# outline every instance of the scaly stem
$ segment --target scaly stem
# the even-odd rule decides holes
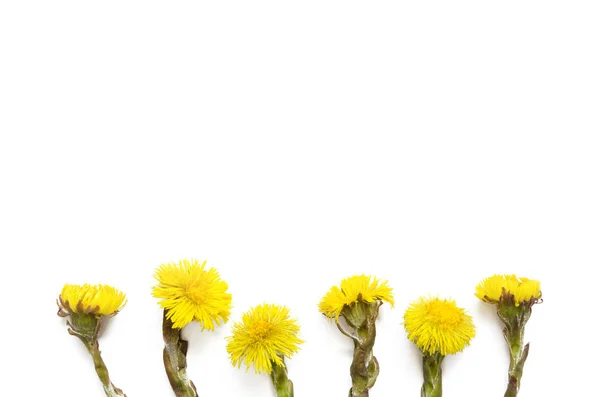
[[[101,356],[98,340],[102,322],[102,317],[97,317],[94,315],[86,314],[70,313],[68,323],[70,327],[67,331],[72,335],[78,337],[83,343],[92,357],[95,365],[95,369],[102,384],[107,397],[127,397],[124,393],[111,382],[107,368]]]
[[[181,329],[172,328],[173,324],[167,317],[165,310],[163,318],[163,337],[165,345],[163,353],[163,359],[166,372],[170,383],[176,397],[197,397],[198,395],[194,384],[188,377],[186,369],[187,365],[186,356],[187,352],[188,342],[181,338]]]
[[[379,300],[371,303],[360,301],[350,306],[347,306],[342,313],[351,331],[345,329],[341,323],[337,323],[338,327],[343,334],[351,338],[354,344],[354,350],[352,363],[350,368],[350,372],[352,380],[352,387],[349,392],[349,397],[368,397],[370,388],[374,385],[379,373],[379,364],[373,354],[373,349],[376,336],[376,330],[375,323],[381,303]]]
[[[531,306],[524,304],[517,306],[513,304],[505,303],[498,303],[497,313],[505,326],[503,333],[509,349],[510,357],[510,364],[508,374],[508,385],[504,397],[517,397],[523,372],[524,365],[529,353],[529,344],[524,345],[524,336],[525,326],[531,314]]]
[[[288,377],[286,365],[280,366],[272,362],[272,368],[271,377],[275,390],[277,397],[294,397],[293,386],[292,382]],[[282,356],[279,357],[283,360]]]
[[[424,380],[421,392],[421,397],[442,397],[442,366],[441,366],[444,356],[439,353],[436,353],[432,355],[427,354],[423,356],[423,374]]]
[[[118,388],[111,382],[107,368],[101,356],[101,353],[99,349],[99,345],[96,339],[92,344],[87,346],[88,350],[92,357],[95,365],[95,369],[99,378],[102,383],[105,392],[108,397],[126,397],[122,390]]]

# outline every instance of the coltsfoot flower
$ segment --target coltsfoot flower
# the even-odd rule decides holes
[[[102,383],[107,396],[112,397],[125,396],[125,394],[111,382],[106,366],[101,356],[98,340],[100,333],[103,318],[116,315],[126,304],[126,297],[124,293],[108,285],[72,284],[65,284],[57,300],[59,316],[68,318],[67,322],[69,326],[68,332],[77,337],[83,342],[93,359],[98,377]]]
[[[227,283],[221,279],[219,273],[213,268],[206,269],[206,262],[201,263],[196,260],[182,260],[178,263],[170,263],[161,265],[156,271],[154,277],[159,283],[152,288],[152,295],[160,300],[159,305],[164,309],[163,316],[163,337],[165,344],[163,359],[166,372],[173,390],[177,397],[197,397],[196,387],[188,376],[186,370],[186,357],[188,342],[181,338],[181,329],[191,322],[198,322],[202,329],[214,330],[216,325],[220,325],[227,322],[230,315],[232,297],[227,291],[228,287]]]
[[[498,303],[502,301],[510,301],[516,306],[523,304],[531,306],[539,301],[542,297],[540,281],[522,277],[520,278],[514,275],[495,275],[487,278],[480,282],[476,289],[476,296],[483,301],[489,303]]]
[[[228,339],[227,350],[233,365],[239,367],[244,364],[247,370],[253,365],[257,373],[265,373],[270,374],[274,365],[284,366],[283,358],[289,358],[299,351],[299,345],[304,342],[297,337],[300,328],[298,322],[289,316],[289,311],[288,307],[269,304],[262,304],[251,309],[242,316],[241,322],[233,324],[233,334]]]
[[[346,336],[352,339],[354,343],[353,361],[350,370],[352,381],[352,387],[349,394],[350,397],[368,397],[370,388],[375,384],[379,371],[379,365],[373,354],[373,347],[375,342],[376,332],[375,324],[380,307],[384,301],[394,305],[392,290],[385,281],[381,282],[376,278],[364,275],[358,275],[343,279],[339,287],[335,286],[324,296],[319,305],[319,310],[327,317],[335,322],[339,330]]]
[[[475,335],[475,328],[471,316],[466,313],[464,309],[458,307],[454,300],[422,297],[410,304],[404,315],[404,326],[410,340],[418,346],[423,355],[423,369],[424,381],[421,392],[421,397],[442,397],[442,370],[441,365],[445,355],[454,354],[461,351],[469,345],[471,340]]]
[[[409,339],[419,347],[424,354],[432,355],[438,353],[442,355],[455,354],[461,351],[470,344],[471,339],[475,336],[475,328],[471,316],[466,313],[464,309],[458,307],[454,300],[422,297],[412,303],[406,311],[404,317],[404,325]]]
[[[172,263],[161,265],[156,271],[154,276],[159,284],[154,286],[152,292],[153,296],[160,299],[159,304],[166,312],[167,318],[173,322],[173,328],[181,328],[193,321],[198,322],[203,329],[215,330],[215,325],[220,325],[227,322],[230,315],[231,305],[231,295],[227,293],[228,285],[221,278],[216,269],[212,268],[206,269],[206,261],[201,264],[196,260],[183,260],[176,264]]]
[[[508,385],[504,397],[517,397],[520,386],[524,365],[529,353],[529,343],[524,344],[524,338],[525,326],[531,315],[533,305],[541,302],[542,296],[540,281],[517,276],[512,274],[494,275],[480,282],[476,289],[475,295],[484,302],[496,305],[497,313],[504,325],[503,333],[509,348],[510,356],[510,364],[508,374]]]
[[[289,316],[289,309],[284,306],[269,304],[262,304],[251,309],[242,316],[241,322],[234,324],[232,335],[228,337],[227,351],[234,366],[240,368],[242,364],[246,366],[246,372],[252,365],[256,372],[270,374],[278,397],[293,397],[293,384],[288,378],[284,359],[289,358],[299,351],[299,345],[304,342],[297,336],[300,327],[297,321]]]
[[[378,279],[370,276],[362,275],[355,275],[342,280],[339,287],[334,285],[328,293],[324,296],[319,305],[320,311],[329,318],[334,318],[337,320],[345,307],[349,307],[356,303],[360,302],[371,303],[384,301],[394,305],[394,301],[391,288],[387,284],[387,280],[381,283]]]
[[[75,313],[80,314],[92,314],[98,316],[111,316],[115,315],[123,308],[126,303],[126,298],[124,293],[111,286],[105,285],[95,285],[85,284],[81,285],[71,284],[65,284],[59,296],[58,305],[63,312],[71,314]]]

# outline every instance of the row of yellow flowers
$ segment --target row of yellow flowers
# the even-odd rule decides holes
[[[191,322],[197,322],[202,329],[212,330],[228,321],[232,305],[227,283],[221,279],[217,270],[195,260],[161,265],[154,274],[158,284],[153,287],[152,294],[163,309],[164,367],[176,397],[197,397],[196,387],[186,373],[187,341],[181,338],[181,329]],[[319,310],[347,337],[353,341],[354,351],[350,372],[352,384],[348,397],[367,397],[378,376],[379,365],[373,353],[376,334],[376,321],[380,306],[385,302],[394,305],[392,290],[388,283],[371,276],[358,275],[344,279],[339,286],[332,287],[319,304]],[[270,374],[277,397],[293,397],[293,383],[289,380],[285,360],[298,352],[303,341],[298,337],[300,326],[286,307],[272,304],[262,304],[251,309],[243,315],[241,321],[234,324],[231,336],[227,337],[227,350],[233,366],[251,368],[260,373]],[[410,304],[404,315],[404,325],[408,338],[422,351],[424,380],[421,392],[421,397],[442,397],[442,360],[446,355],[458,353],[468,346],[475,335],[475,327],[471,317],[451,299],[429,298],[421,297]],[[540,281],[509,275],[493,275],[477,285],[475,295],[482,301],[496,305],[498,315],[504,324],[504,335],[509,348],[510,360],[506,397],[517,397],[529,345],[523,345],[524,327],[531,313],[532,306],[541,301]],[[125,396],[124,392],[113,385],[99,350],[98,340],[103,318],[116,315],[125,305],[126,297],[124,293],[108,285],[80,285],[66,284],[58,297],[59,315],[68,319],[69,333],[79,338],[85,345],[93,358],[96,370],[108,397]]]

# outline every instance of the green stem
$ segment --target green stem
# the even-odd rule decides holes
[[[379,373],[379,364],[373,354],[373,349],[376,336],[376,328],[375,324],[378,314],[379,307],[382,303],[378,301],[370,303],[360,301],[345,309],[343,314],[348,326],[352,329],[351,331],[344,329],[344,326],[338,322],[337,325],[341,332],[352,339],[354,344],[353,360],[350,368],[350,372],[352,380],[352,386],[349,392],[349,397],[368,397],[370,388],[374,386],[376,380]]]
[[[439,353],[436,353],[432,355],[427,354],[423,356],[423,376],[424,380],[421,392],[421,397],[442,397],[442,363],[444,356]]]
[[[103,386],[105,393],[108,397],[126,397],[122,390],[118,388],[111,382],[107,368],[101,356],[98,340],[102,323],[102,317],[97,317],[92,314],[86,314],[70,313],[68,323],[70,327],[67,331],[72,335],[78,337],[86,347],[94,362],[96,372]]]
[[[165,310],[163,318],[163,337],[165,345],[163,353],[163,359],[166,372],[170,383],[176,397],[197,397],[198,395],[194,384],[188,377],[186,369],[187,365],[186,356],[187,352],[188,342],[181,338],[181,329],[173,328],[173,323],[167,318]]]
[[[107,368],[101,356],[101,353],[99,349],[99,345],[96,339],[91,345],[87,345],[88,350],[92,357],[95,365],[95,369],[99,378],[102,383],[105,392],[108,397],[126,397],[122,390],[118,388],[111,382]]]
[[[281,366],[276,364],[272,361],[272,368],[271,377],[275,390],[277,397],[294,397],[293,384],[291,380],[289,380],[285,364]],[[283,357],[280,358],[283,360]]]
[[[529,344],[524,344],[524,338],[525,326],[531,314],[531,306],[524,304],[517,306],[513,304],[508,304],[500,303],[498,306],[498,315],[505,326],[503,333],[509,349],[510,357],[510,364],[508,372],[508,384],[504,397],[517,397],[520,386],[524,365],[529,353]]]

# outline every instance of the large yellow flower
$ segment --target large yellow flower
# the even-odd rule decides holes
[[[392,288],[387,285],[387,281],[380,283],[378,279],[374,277],[363,275],[357,275],[342,280],[340,287],[336,286],[332,287],[328,293],[324,296],[319,305],[319,310],[328,317],[337,319],[345,306],[349,306],[359,301],[369,302],[373,302],[377,300],[389,302],[393,307],[394,301],[392,294]]]
[[[536,301],[542,297],[540,281],[519,277],[513,274],[507,275],[494,275],[483,280],[479,284],[476,288],[476,296],[483,301],[495,303],[499,301],[504,292],[514,296],[515,305],[518,306],[524,302]]]
[[[124,293],[108,285],[95,285],[85,284],[81,285],[71,284],[65,284],[59,297],[59,307],[67,313],[88,314],[92,314],[98,316],[107,316],[114,315],[123,308],[126,302],[126,297]]]
[[[246,365],[246,372],[252,364],[257,373],[272,373],[272,363],[279,366],[284,366],[283,357],[288,358],[299,351],[299,345],[304,342],[296,336],[300,328],[296,320],[289,317],[289,311],[287,307],[269,304],[262,304],[251,309],[243,315],[241,322],[234,324],[232,335],[228,337],[227,351],[234,366],[239,368],[242,364]]]
[[[470,344],[470,340],[475,336],[475,327],[472,321],[472,317],[465,313],[464,309],[457,307],[456,301],[436,298],[426,298],[422,297],[411,304],[404,314],[404,326],[410,340],[416,344],[424,353],[431,355],[438,353],[442,355],[454,354],[462,350]]]
[[[181,328],[193,321],[198,321],[203,329],[214,330],[215,326],[228,321],[231,308],[231,294],[227,293],[228,285],[220,277],[219,273],[213,268],[205,269],[206,262],[201,264],[196,260],[182,260],[178,264],[172,263],[161,265],[156,271],[154,276],[159,285],[154,286],[152,292],[153,296],[160,299],[159,305],[166,310],[166,315],[173,323],[173,328]]]

